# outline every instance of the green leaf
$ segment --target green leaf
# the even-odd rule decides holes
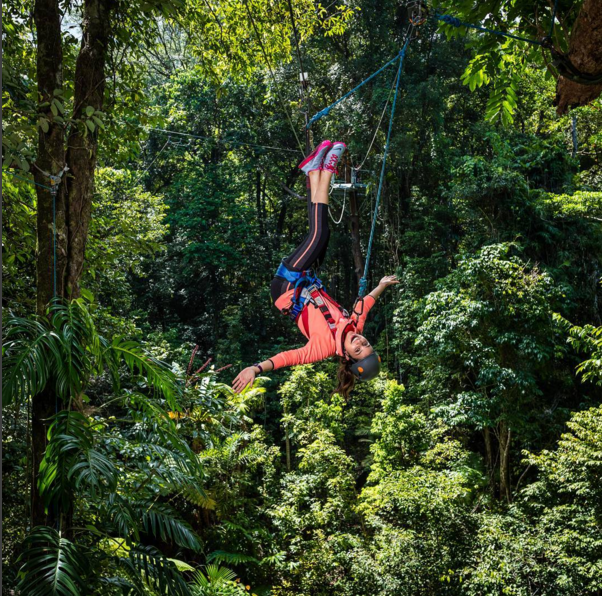
[[[91,291],[87,289],[82,287],[81,289],[80,287],[80,292],[83,297],[90,302],[94,302],[94,295]]]
[[[179,518],[175,510],[166,504],[152,502],[150,503],[143,503],[142,523],[146,532],[164,541],[177,544],[182,547],[198,552],[201,548],[201,540],[188,524]]]
[[[53,528],[40,526],[33,529],[23,542],[23,553],[19,559],[21,563],[19,589],[21,594],[31,594],[37,596],[80,596],[86,593],[88,588],[86,578],[90,571],[89,559],[85,555],[82,545],[77,545],[64,538]]]
[[[178,559],[170,558],[166,559],[175,564],[176,568],[181,572],[185,572],[186,571],[190,572],[195,570],[195,568],[187,563]]]

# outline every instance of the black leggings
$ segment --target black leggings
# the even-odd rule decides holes
[[[330,234],[328,218],[328,204],[310,202],[308,206],[309,233],[291,255],[284,259],[284,263],[289,270],[300,272],[309,268],[318,269],[323,262],[328,245]],[[292,284],[282,277],[276,275],[271,284],[271,295],[274,302],[283,294],[293,288]]]

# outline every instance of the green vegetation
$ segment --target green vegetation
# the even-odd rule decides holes
[[[3,595],[402,596],[445,595],[594,596],[602,593],[602,104],[596,94],[560,77],[543,50],[427,20],[417,28],[404,64],[371,266],[373,281],[395,271],[401,283],[380,299],[365,329],[382,357],[384,371],[377,380],[357,386],[348,401],[334,393],[336,361],[276,371],[239,396],[229,386],[240,368],[302,343],[297,331],[272,306],[268,287],[278,263],[306,233],[305,181],[298,170],[306,118],[348,91],[399,51],[412,11],[407,2],[360,0],[345,3],[257,0],[150,2],[27,0],[3,5],[3,523]],[[386,131],[381,121],[395,75],[391,68],[313,126],[312,139],[346,140],[367,192],[331,195],[334,223],[327,260],[320,275],[338,301],[350,307],[357,292],[358,251],[365,253]],[[550,3],[448,1],[439,11],[537,40],[550,27]],[[596,62],[595,36],[583,42],[583,14],[596,18],[594,2],[559,2],[554,41],[562,51],[579,47]],[[309,75],[310,89],[299,89],[299,62]],[[53,199],[50,175],[62,177]]]

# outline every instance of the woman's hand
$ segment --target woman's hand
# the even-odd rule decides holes
[[[396,276],[397,275],[391,275],[383,277],[380,281],[379,285],[384,288],[389,287],[387,286],[394,285],[400,283]]]
[[[250,366],[242,370],[234,380],[232,385],[233,389],[236,393],[241,393],[250,383],[250,387],[252,387],[257,374],[254,366]]]
[[[395,274],[390,276],[386,276],[381,279],[378,285],[369,295],[373,297],[376,300],[380,295],[388,286],[393,285],[400,283]]]

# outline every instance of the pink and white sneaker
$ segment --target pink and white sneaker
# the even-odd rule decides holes
[[[328,140],[324,140],[300,163],[298,167],[307,175],[312,171],[322,169],[322,165],[326,154],[333,146],[332,142]]]
[[[341,157],[347,149],[345,143],[341,142],[335,142],[332,147],[329,151],[324,158],[323,164],[321,169],[337,174],[338,172],[338,164]]]

